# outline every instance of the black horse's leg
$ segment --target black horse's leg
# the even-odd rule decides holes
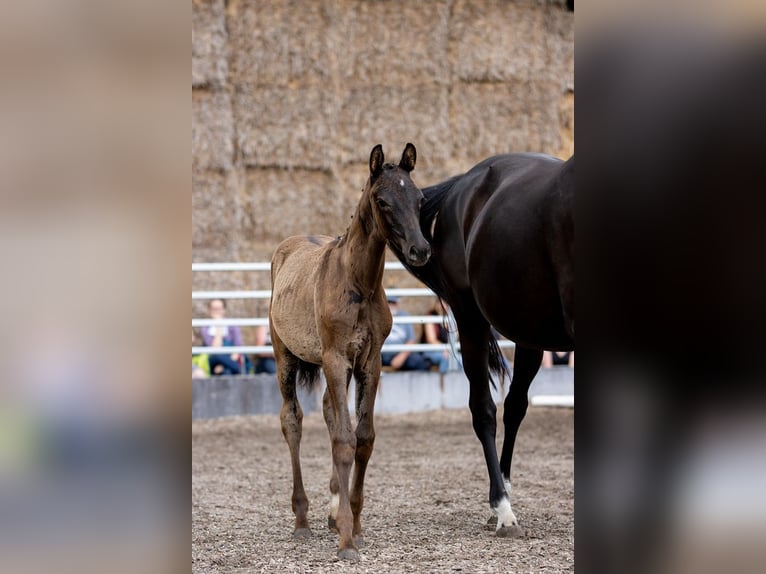
[[[304,538],[311,535],[307,515],[309,503],[303,484],[300,460],[300,445],[302,434],[303,413],[296,394],[296,377],[299,363],[297,358],[286,347],[272,328],[272,338],[277,366],[277,375],[279,386],[283,401],[280,416],[282,433],[288,445],[290,452],[293,480],[292,509],[295,515],[295,521],[294,538]]]
[[[490,481],[489,503],[498,518],[497,532],[503,535],[507,534],[505,528],[515,526],[517,522],[510,505],[510,501],[504,486],[495,443],[496,429],[496,406],[490,391],[489,382],[488,363],[490,328],[486,321],[476,319],[478,308],[471,320],[464,320],[455,312],[455,316],[460,336],[464,370],[469,380],[470,386],[469,407],[471,411],[474,431],[482,445]]]
[[[517,345],[515,349],[513,374],[509,392],[505,399],[503,416],[504,428],[504,437],[500,465],[507,493],[510,499],[511,491],[510,472],[514,447],[518,429],[526,413],[528,404],[528,391],[532,381],[539,370],[543,352],[539,350],[526,348]]]

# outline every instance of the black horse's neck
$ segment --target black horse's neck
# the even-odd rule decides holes
[[[385,253],[386,239],[378,227],[372,211],[370,188],[369,184],[365,189],[349,227],[338,247],[343,253],[343,259],[350,272],[352,282],[362,291],[361,295],[368,298],[381,286],[385,260]]]

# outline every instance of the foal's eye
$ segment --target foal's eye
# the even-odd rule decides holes
[[[376,198],[376,203],[379,208],[384,209],[390,209],[390,207],[386,202],[386,201],[380,198]]]

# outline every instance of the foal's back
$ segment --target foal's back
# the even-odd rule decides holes
[[[315,317],[315,289],[318,283],[318,274],[319,264],[326,256],[336,238],[320,235],[294,236],[282,242],[276,249],[272,259],[272,292],[270,313],[271,327],[295,356],[304,361],[316,364],[321,363],[321,350]]]

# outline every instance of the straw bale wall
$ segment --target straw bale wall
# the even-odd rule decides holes
[[[389,160],[397,160],[406,142],[414,143],[419,154],[413,181],[423,187],[464,171],[488,155],[511,151],[539,151],[567,158],[573,151],[574,113],[573,56],[574,16],[561,0],[427,0],[419,2],[396,0],[192,0],[192,244],[194,261],[267,261],[279,240],[292,234],[311,233],[338,235],[345,231],[368,174],[367,163],[372,146],[381,142]],[[195,273],[193,289],[269,288],[268,273]],[[231,301],[229,315],[265,312],[265,303]],[[396,279],[399,286],[414,284],[405,274]]]

